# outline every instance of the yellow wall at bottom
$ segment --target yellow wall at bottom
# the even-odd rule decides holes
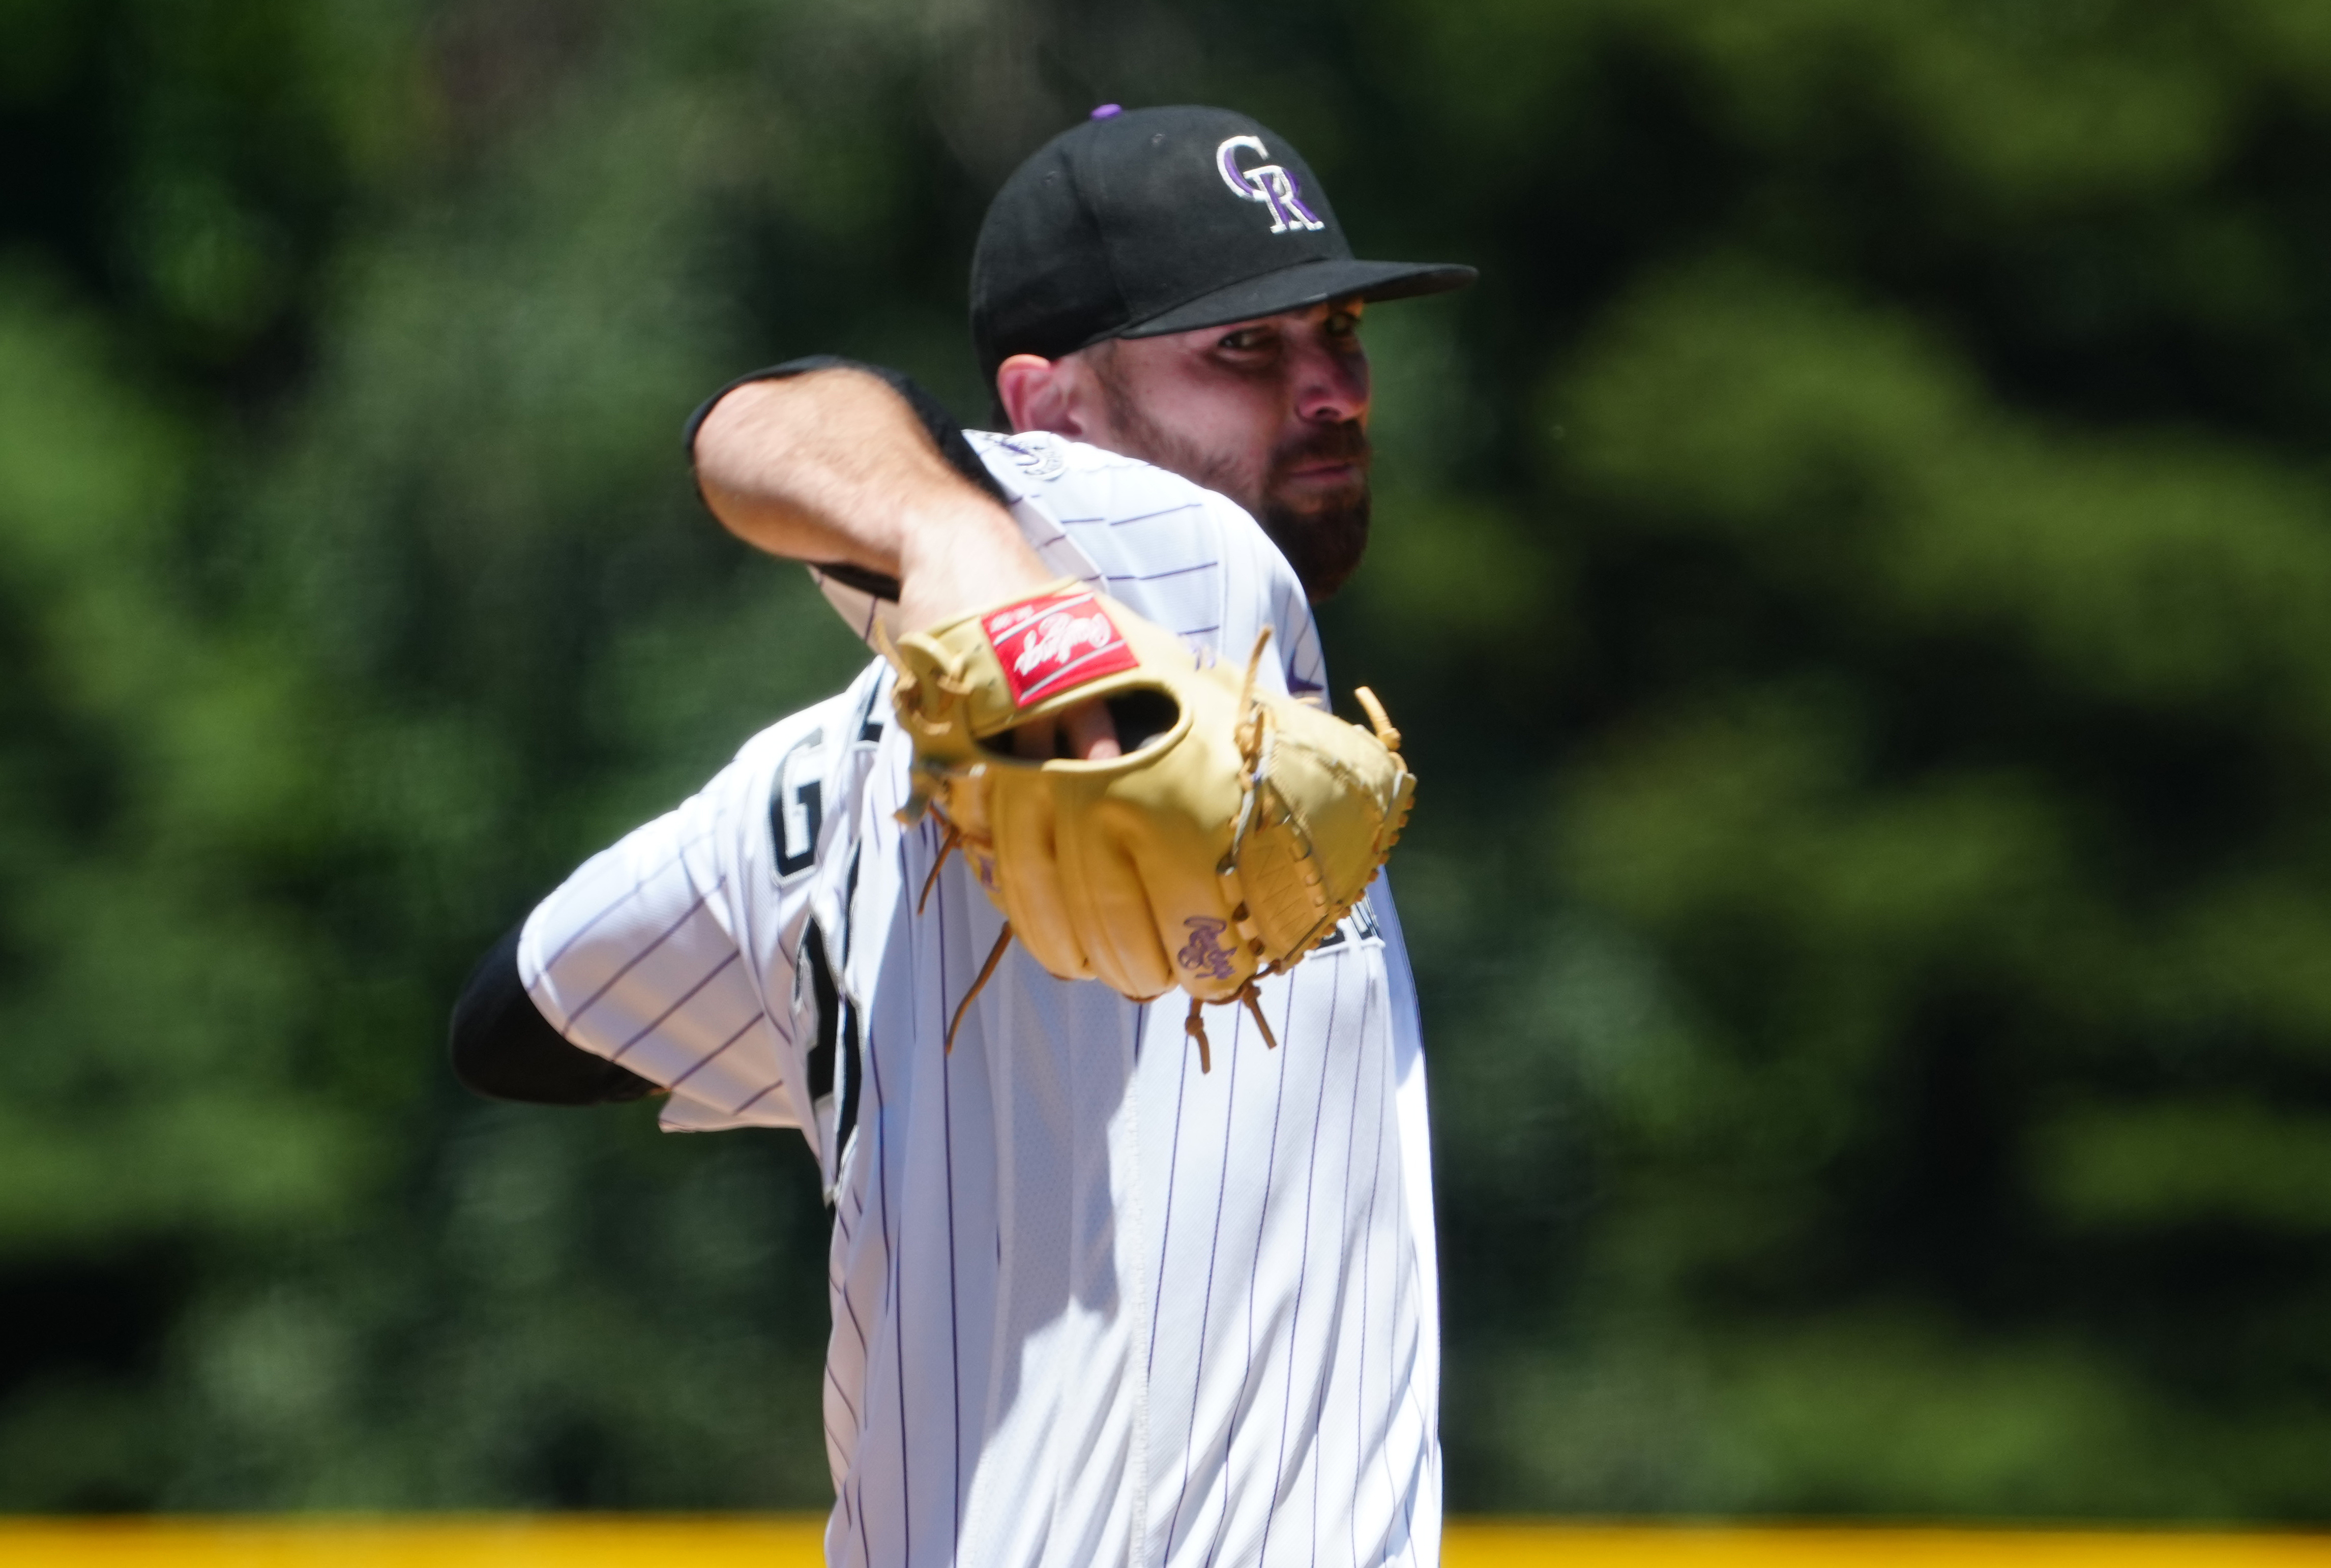
[[[2331,1536],[1829,1527],[1731,1529],[1646,1525],[1602,1527],[1460,1521],[1451,1524],[1443,1541],[1446,1568],[1518,1568],[1537,1563],[1575,1568],[2331,1568]]]
[[[256,1520],[0,1521],[0,1563],[8,1568],[634,1568],[646,1563],[709,1568],[818,1568],[823,1519],[816,1517],[668,1519],[604,1517]],[[1830,1528],[1724,1529],[1653,1525],[1597,1526],[1463,1520],[1451,1525],[1443,1546],[1447,1568],[2331,1568],[2331,1536]]]

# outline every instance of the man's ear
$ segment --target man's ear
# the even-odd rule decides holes
[[[1051,361],[1030,353],[1007,356],[996,372],[997,398],[1014,432],[1045,431],[1074,440],[1087,439],[1090,423],[1084,411],[1084,368],[1071,357]]]

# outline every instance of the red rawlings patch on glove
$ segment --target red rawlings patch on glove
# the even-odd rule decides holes
[[[1015,708],[1027,708],[1103,676],[1136,669],[1138,660],[1103,606],[1089,590],[1040,597],[985,615],[982,624],[1001,661]]]

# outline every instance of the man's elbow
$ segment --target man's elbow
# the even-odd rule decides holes
[[[473,971],[453,1009],[449,1024],[449,1056],[453,1075],[466,1088],[490,1098],[545,1105],[587,1105],[635,1100],[657,1092],[654,1083],[566,1041],[540,1015],[519,976],[515,956],[522,927],[515,927],[490,951]]]
[[[751,381],[728,389],[709,407],[694,433],[690,454],[699,492],[708,508],[728,532],[749,542],[755,542],[754,520],[771,487],[766,471],[771,445],[780,440],[789,421],[799,414],[799,399],[785,395],[794,389],[789,381]]]

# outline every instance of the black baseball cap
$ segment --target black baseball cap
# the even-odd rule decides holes
[[[1470,266],[1356,260],[1321,185],[1293,145],[1249,117],[1219,108],[1187,106],[1125,110],[1105,104],[1086,121],[1053,138],[1017,168],[991,202],[975,246],[971,280],[971,326],[984,375],[991,385],[1001,361],[1017,352],[1054,358],[1108,337],[1156,336],[1251,319],[1349,296],[1377,300],[1456,290],[1477,277]]]

